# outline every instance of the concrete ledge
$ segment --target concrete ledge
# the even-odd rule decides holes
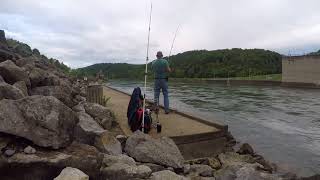
[[[219,132],[215,132],[207,133],[197,134],[182,136],[177,136],[171,137],[177,145],[180,145],[192,143],[203,141],[206,141],[211,140],[217,138],[224,137],[226,135],[227,131],[217,131]]]
[[[186,160],[188,160],[205,157],[214,157],[221,153],[222,153],[228,150],[228,141],[226,137],[218,137],[220,138],[216,138],[203,141],[189,143],[187,144],[179,144],[177,145],[183,156]]]
[[[170,109],[171,111],[175,112],[175,113],[180,115],[194,120],[200,122],[209,126],[212,126],[222,130],[225,132],[229,131],[228,130],[228,126],[227,125],[223,125],[218,123],[210,122],[208,121],[194,116],[183,112],[181,112],[175,109],[171,108]],[[108,86],[105,86],[113,90],[128,96],[131,96],[131,94],[124,92]],[[146,99],[146,101],[148,104],[152,104],[153,102],[150,100]],[[160,105],[161,108],[164,108],[164,106]]]
[[[307,83],[291,82],[283,82],[282,81],[281,86],[285,87],[300,88],[307,88],[316,89],[320,89],[320,85],[319,84]]]

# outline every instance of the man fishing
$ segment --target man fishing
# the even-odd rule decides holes
[[[152,62],[152,66],[151,67],[154,72],[155,81],[154,82],[154,103],[157,105],[159,105],[159,99],[160,91],[161,89],[164,97],[164,101],[165,113],[168,114],[169,114],[169,110],[168,83],[168,73],[171,72],[171,69],[167,60],[163,58],[163,55],[161,51],[158,51],[156,55],[157,59]]]

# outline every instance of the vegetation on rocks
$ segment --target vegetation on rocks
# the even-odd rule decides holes
[[[35,56],[48,62],[52,64],[57,68],[61,70],[66,73],[70,73],[69,72],[71,69],[62,62],[59,61],[59,60],[52,58],[48,58],[44,55],[42,55],[38,49],[31,49],[31,47],[30,46],[26,44],[13,39],[7,39],[7,43],[9,48],[10,48],[16,53],[17,53],[23,57],[26,57]]]

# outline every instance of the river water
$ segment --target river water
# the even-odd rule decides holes
[[[299,89],[279,87],[245,86],[229,86],[222,84],[216,84],[201,82],[183,82],[175,81],[169,83],[170,106],[181,111],[190,113],[208,120],[212,120],[220,122],[229,126],[229,129],[236,139],[242,143],[248,142],[256,151],[272,162],[275,162],[281,169],[288,170],[302,176],[312,175],[316,173],[320,173],[320,89]],[[113,87],[131,94],[135,86],[143,87],[143,82],[120,80],[122,81],[112,81],[107,84]],[[153,84],[148,82],[147,89],[147,99],[153,99]]]

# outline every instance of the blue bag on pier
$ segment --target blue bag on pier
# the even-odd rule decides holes
[[[137,127],[139,123],[141,124],[140,118],[138,112],[138,110],[142,108],[143,102],[143,97],[141,93],[141,89],[138,87],[134,89],[132,94],[130,100],[127,110],[128,125],[129,125],[132,131],[134,131],[138,129],[136,128],[140,129],[141,125],[140,127]]]

